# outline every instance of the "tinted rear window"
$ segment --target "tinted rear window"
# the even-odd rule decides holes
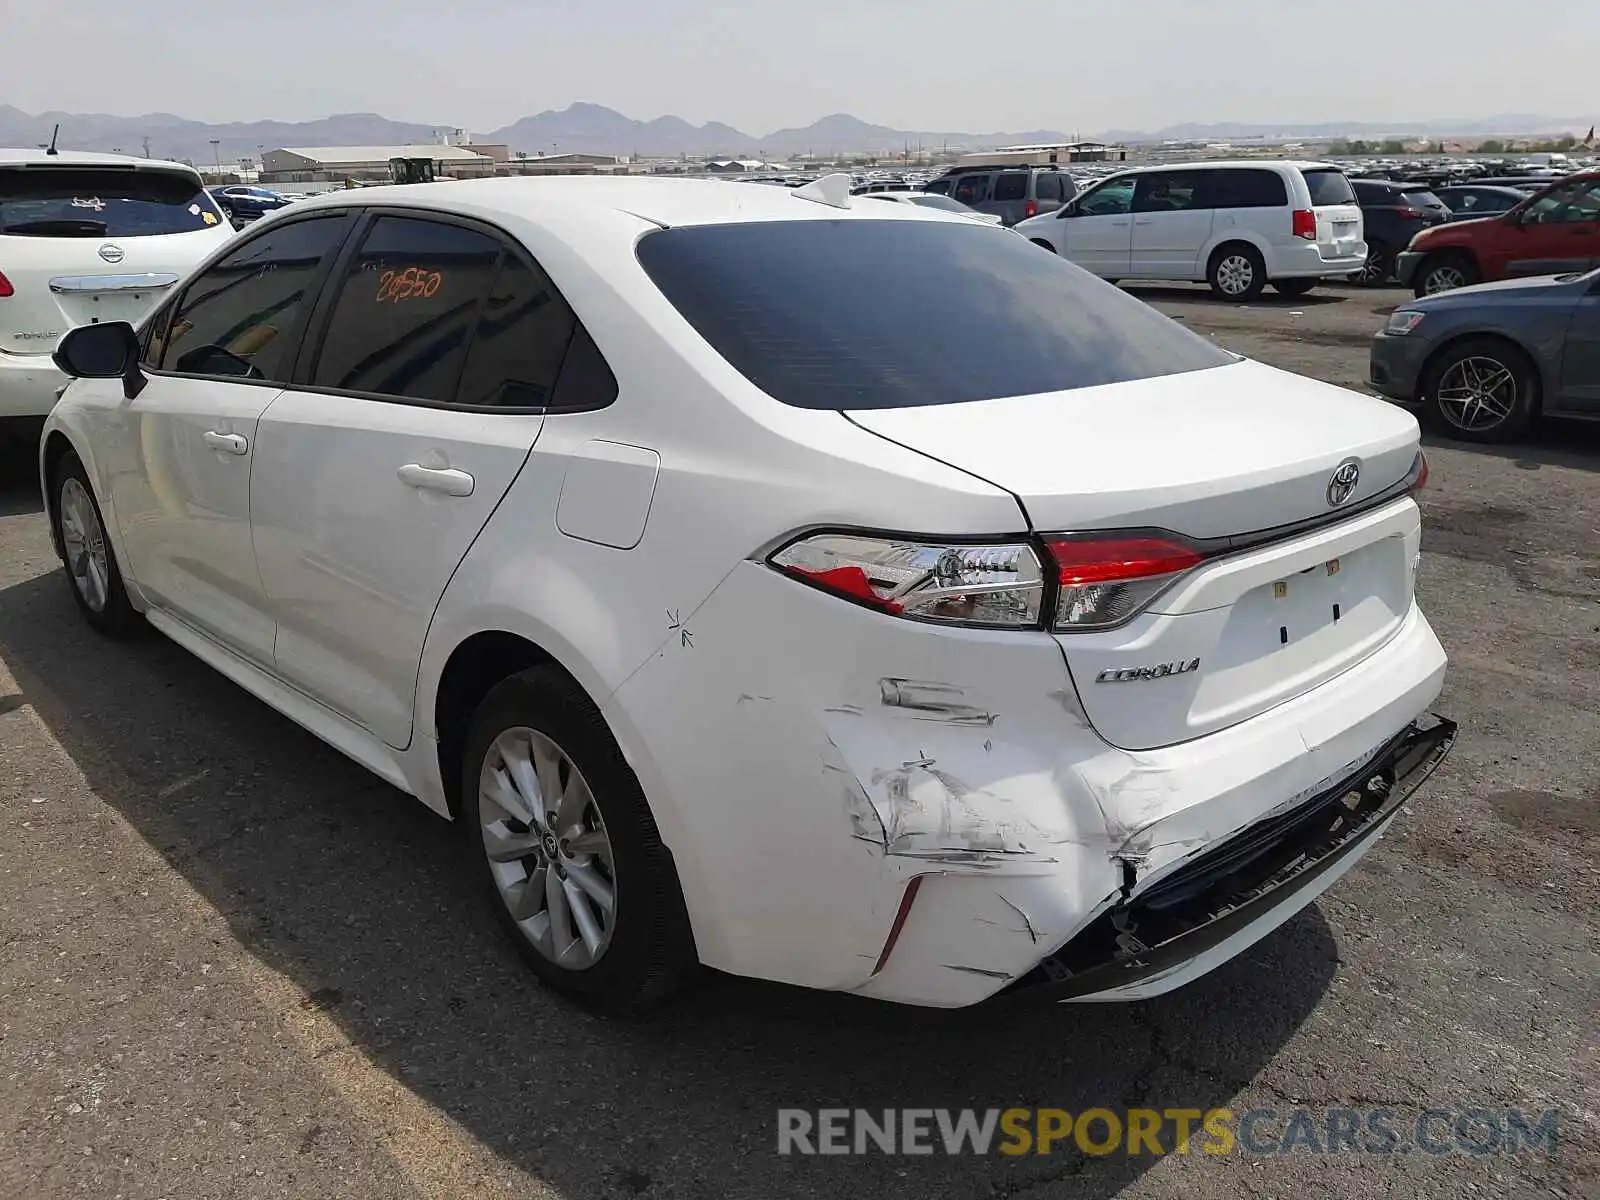
[[[1287,190],[1282,176],[1273,171],[1258,169],[1220,169],[1209,172],[1209,193],[1205,185],[1199,189],[1203,201],[1196,207],[1235,208],[1268,207],[1282,207],[1288,204]]]
[[[1436,194],[1428,190],[1409,190],[1401,193],[1399,199],[1400,204],[1416,207],[1441,207],[1443,203]]]
[[[784,404],[808,409],[869,409],[944,404],[1089,387],[1204,369],[1235,361],[1230,355],[1134,298],[1018,237],[979,225],[865,220],[806,220],[674,228],[651,233],[638,244],[639,262],[668,299],[711,346],[756,386]]]
[[[223,222],[214,202],[193,176],[148,170],[53,168],[0,169],[0,233],[15,236],[119,238],[189,232],[218,226]]]
[[[1302,172],[1308,186],[1313,207],[1355,203],[1355,197],[1348,178],[1336,168],[1306,170]]]

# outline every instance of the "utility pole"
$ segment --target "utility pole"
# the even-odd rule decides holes
[[[142,137],[143,150],[143,154],[146,159],[151,158],[150,145],[150,140],[148,136]]]

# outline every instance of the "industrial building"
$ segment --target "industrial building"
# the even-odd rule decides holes
[[[395,146],[304,147],[274,149],[263,152],[260,179],[263,184],[297,184],[388,181],[391,158],[432,160],[436,175],[457,178],[477,178],[500,175],[591,174],[626,170],[618,156],[574,153],[564,154],[512,153],[506,145],[433,143]]]

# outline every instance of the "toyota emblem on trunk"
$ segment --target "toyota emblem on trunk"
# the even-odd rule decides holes
[[[106,243],[101,246],[98,251],[100,257],[109,263],[116,263],[122,261],[125,253],[121,247],[113,243]]]
[[[1357,459],[1351,458],[1341,462],[1332,475],[1326,489],[1326,498],[1330,507],[1339,508],[1350,499],[1356,490],[1360,476],[1360,464]]]

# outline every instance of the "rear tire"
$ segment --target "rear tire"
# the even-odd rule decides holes
[[[1480,281],[1481,274],[1475,261],[1468,255],[1457,252],[1445,252],[1426,258],[1419,268],[1414,283],[1414,296],[1420,298],[1463,287],[1470,286]]]
[[[79,456],[69,449],[57,463],[51,477],[51,520],[74,600],[88,623],[97,631],[111,638],[127,638],[145,629],[143,618],[131,605],[92,485]]]
[[[1363,268],[1348,277],[1349,281],[1357,286],[1370,287],[1382,286],[1391,279],[1394,266],[1394,252],[1382,241],[1369,241],[1367,255]]]
[[[1314,278],[1296,278],[1273,281],[1272,285],[1277,292],[1288,297],[1298,297],[1308,294],[1317,284],[1318,280]]]
[[[1213,294],[1219,299],[1237,302],[1249,302],[1259,297],[1267,282],[1265,267],[1260,254],[1254,247],[1244,243],[1229,243],[1217,249],[1212,255],[1207,272],[1207,279]]]
[[[1491,443],[1513,441],[1524,434],[1538,411],[1539,379],[1533,363],[1519,347],[1498,337],[1467,338],[1446,347],[1429,365],[1424,378],[1425,413],[1433,424],[1446,435],[1464,441]]]
[[[662,1003],[685,982],[698,960],[672,857],[664,845],[640,785],[594,702],[566,675],[555,667],[534,667],[505,679],[487,694],[472,719],[465,747],[459,820],[475,873],[485,882],[496,917],[524,959],[545,982],[595,1009],[622,1014],[643,1012]]]

